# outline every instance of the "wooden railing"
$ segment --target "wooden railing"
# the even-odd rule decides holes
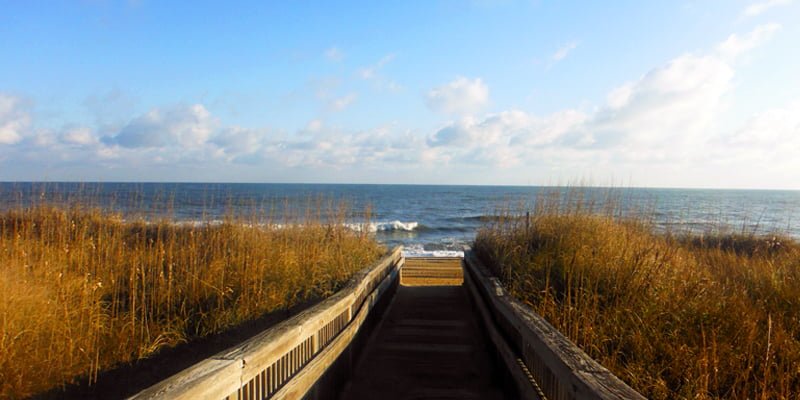
[[[529,307],[505,293],[497,278],[488,271],[471,251],[465,251],[465,284],[469,289],[488,334],[502,362],[513,379],[521,398],[557,400],[588,399],[622,399],[645,400],[644,396],[634,390],[589,356]]]
[[[336,392],[325,377],[336,370],[349,369],[360,341],[368,334],[368,328],[381,313],[371,313],[379,303],[385,306],[399,283],[401,270],[405,261],[399,246],[374,265],[357,273],[342,290],[317,305],[234,347],[207,359],[135,395],[132,399],[298,399],[321,393],[329,398]],[[471,251],[466,251],[464,262],[463,281],[471,296],[500,362],[511,377],[521,398],[559,400],[578,399],[645,399],[587,355],[527,306],[507,295],[497,279],[491,275]],[[418,279],[419,272],[410,268],[407,279]],[[451,277],[438,275],[452,272],[434,268],[438,279]],[[341,367],[342,358],[349,363]],[[365,324],[369,315],[373,322]],[[350,371],[343,371],[344,380]]]
[[[403,264],[402,247],[397,247],[380,261],[356,274],[343,289],[317,305],[234,347],[205,360],[135,395],[132,399],[295,399],[302,398],[312,391],[329,368],[351,344],[368,315],[384,294],[397,285],[399,270]]]

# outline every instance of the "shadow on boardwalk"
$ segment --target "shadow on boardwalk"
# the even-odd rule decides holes
[[[346,399],[452,399],[497,399],[510,398],[508,394],[504,393],[492,361],[485,339],[463,286],[400,286],[380,326],[370,339],[362,358],[356,366],[353,378],[344,390],[341,398]]]
[[[129,397],[181,371],[186,368],[237,344],[289,318],[321,301],[317,299],[293,307],[287,310],[281,310],[267,314],[258,319],[217,334],[197,339],[181,345],[161,351],[152,357],[127,364],[100,373],[96,382],[89,386],[87,378],[80,379],[78,383],[68,386],[64,389],[55,389],[32,398],[37,399],[120,399]]]

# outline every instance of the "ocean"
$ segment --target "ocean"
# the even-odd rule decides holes
[[[535,207],[537,197],[547,193],[575,191],[575,187],[496,186],[365,185],[357,184],[241,184],[219,183],[62,183],[0,182],[0,209],[14,207],[38,201],[67,201],[78,199],[127,214],[154,217],[164,215],[181,222],[198,223],[222,220],[228,213],[250,213],[258,209],[278,223],[289,220],[287,216],[303,215],[309,204],[343,204],[353,212],[346,217],[346,223],[355,229],[368,229],[375,234],[377,239],[389,246],[403,244],[408,254],[444,255],[459,251],[473,240],[478,229],[501,210],[522,213]],[[681,189],[621,188],[602,188],[589,187],[580,189],[584,196],[603,200],[611,191],[625,212],[641,212],[653,219],[657,228],[662,230],[704,232],[719,230],[764,234],[778,233],[800,238],[800,191]],[[365,224],[364,210],[370,210],[369,224]]]

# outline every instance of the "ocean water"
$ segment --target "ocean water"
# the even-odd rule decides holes
[[[402,243],[410,254],[448,254],[459,251],[473,240],[478,229],[502,209],[520,213],[535,207],[538,198],[547,193],[576,191],[576,188],[561,188],[526,186],[443,186],[409,185],[168,183],[19,183],[0,183],[0,209],[18,206],[38,201],[70,201],[74,199],[89,200],[96,205],[115,209],[124,213],[149,216],[166,215],[185,223],[222,220],[228,213],[249,213],[259,209],[276,223],[292,223],[290,216],[302,216],[309,204],[344,204],[352,213],[346,216],[346,223],[354,229],[369,229],[378,240],[390,246]],[[762,234],[779,233],[800,238],[800,191],[609,188],[580,188],[581,195],[602,204],[610,192],[625,212],[642,212],[650,217],[661,230],[704,232],[719,230],[753,232]],[[365,224],[364,210],[370,210],[369,224]]]

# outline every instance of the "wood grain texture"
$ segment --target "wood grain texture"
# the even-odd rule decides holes
[[[405,264],[401,272],[401,277],[400,284],[406,286],[457,286],[463,284],[463,279],[462,258],[444,257],[435,258],[429,257],[413,257],[405,259]]]
[[[472,252],[468,250],[465,254],[466,268],[470,283],[474,284],[477,293],[489,308],[494,323],[503,337],[498,342],[506,341],[517,357],[521,358],[548,399],[646,399],[585,353],[544,319],[522,303],[505,293],[497,279],[493,277]]]
[[[351,342],[366,319],[372,307],[389,288],[393,280],[397,278],[397,272],[395,271],[381,282],[380,286],[370,294],[358,313],[347,327],[301,371],[280,390],[275,394],[274,399],[302,399],[317,381],[336,360]]]
[[[402,264],[402,247],[398,246],[376,263],[356,273],[340,291],[313,307],[231,348],[217,354],[131,397],[131,399],[177,399],[224,398],[236,394],[242,388],[280,360],[281,369],[277,375],[283,378],[283,385],[288,385],[285,379],[290,378],[287,370],[296,354],[293,350],[303,346],[310,337],[316,337],[321,329],[345,312],[347,316],[367,314],[382,292],[383,284],[397,278],[397,270]],[[315,342],[313,358],[336,351],[325,351],[337,341],[333,340],[326,348],[320,349]],[[359,328],[351,321],[346,321],[343,332]],[[338,336],[348,336],[337,331]]]

